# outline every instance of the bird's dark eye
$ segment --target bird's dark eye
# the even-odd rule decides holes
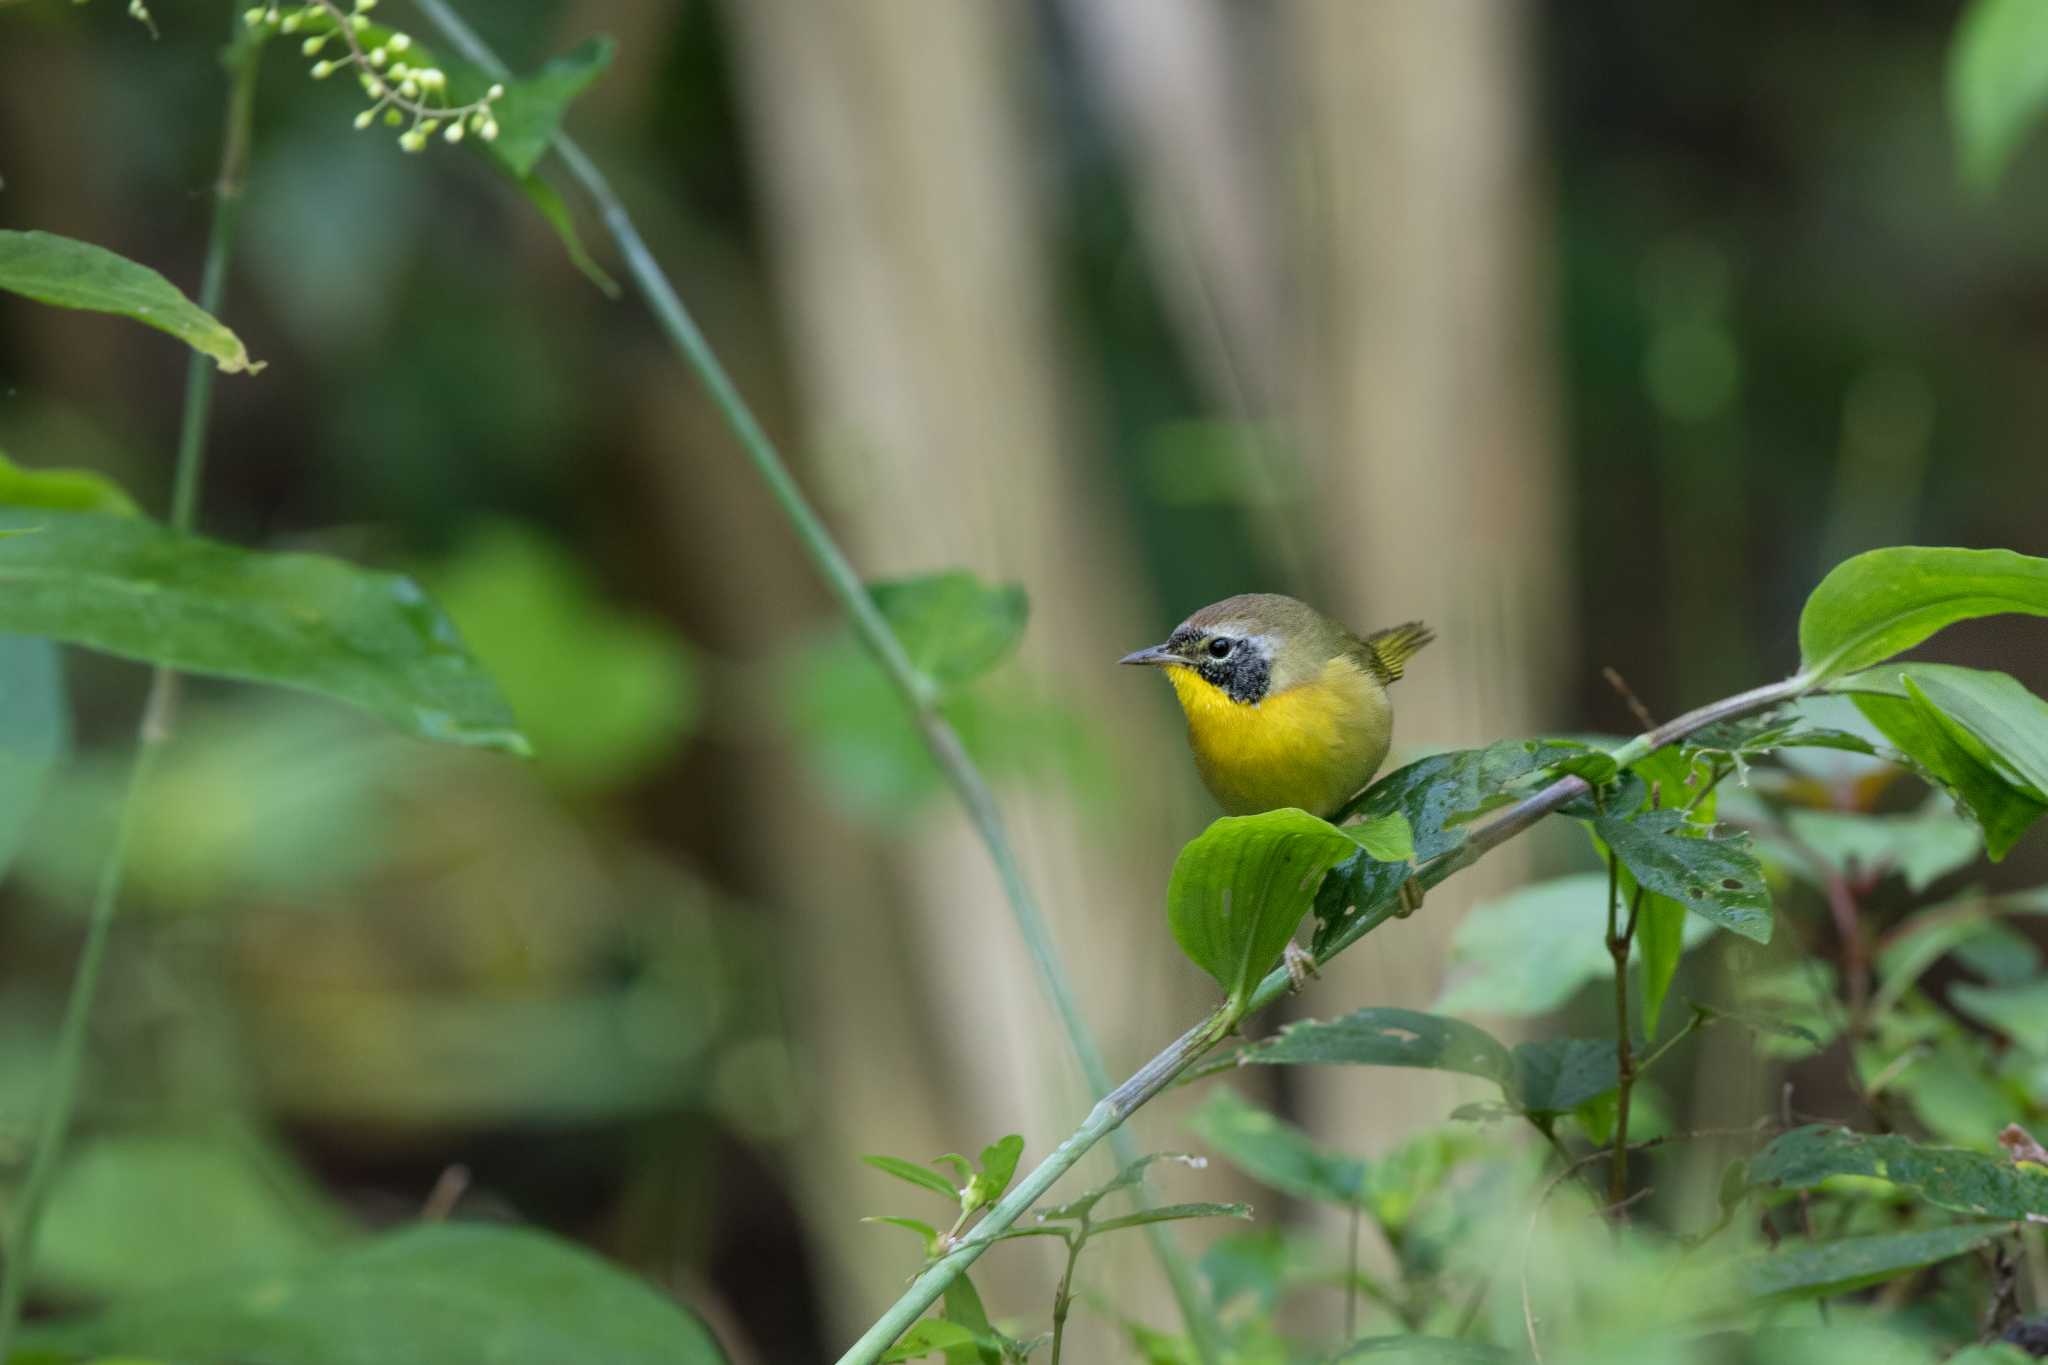
[[[1228,657],[1232,651],[1235,642],[1228,639],[1218,638],[1211,640],[1207,646],[1207,652],[1211,658],[1220,660]]]

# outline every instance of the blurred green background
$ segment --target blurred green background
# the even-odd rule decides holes
[[[1422,615],[1442,633],[1399,694],[1401,752],[1529,733],[1632,729],[1603,664],[1660,715],[1789,672],[1798,603],[1836,559],[1889,542],[2048,549],[2048,149],[2027,149],[1994,197],[1963,189],[1942,100],[1952,6],[1863,0],[1799,6],[1204,0],[493,2],[470,16],[519,70],[600,31],[619,39],[617,62],[570,118],[867,575],[966,566],[1031,594],[1026,649],[957,718],[996,778],[1114,1068],[1125,1072],[1195,1017],[1208,985],[1171,947],[1160,906],[1173,851],[1209,819],[1164,688],[1112,665],[1205,601],[1246,589],[1299,592],[1360,629]],[[220,382],[202,524],[222,539],[323,550],[419,573],[502,683],[540,753],[533,765],[429,748],[325,704],[200,682],[139,834],[81,1129],[50,1223],[43,1303],[83,1302],[190,1270],[274,1258],[436,1205],[551,1226],[637,1266],[705,1312],[739,1361],[817,1360],[893,1296],[911,1249],[857,1217],[902,1210],[858,1153],[967,1151],[1014,1129],[1041,1155],[1083,1110],[1077,1078],[981,855],[885,686],[843,634],[787,529],[637,302],[602,297],[526,207],[464,154],[404,155],[282,44],[263,69],[254,160],[225,316],[269,369]],[[197,286],[221,114],[220,7],[159,2],[155,41],[117,3],[0,8],[0,224],[84,237]],[[0,918],[0,1161],[18,1164],[142,684],[142,669],[72,654],[75,754],[55,771]],[[23,464],[91,466],[163,506],[185,356],[157,334],[10,300],[0,304],[0,447]],[[1307,1007],[1431,1002],[1461,908],[1573,852],[1544,844],[1505,855],[1328,975]],[[1376,1151],[1443,1116],[1448,1082],[1371,1073],[1290,1078],[1276,1102],[1332,1141]],[[2044,637],[1984,623],[1945,635],[1932,656],[2007,670],[2048,693]],[[1101,1256],[1101,1292],[1132,1315],[1167,1320],[1156,1273],[1134,1248]],[[1047,1263],[1020,1249],[991,1264],[983,1294],[1008,1312],[1038,1312]],[[1164,1102],[1137,1125],[1148,1148],[1184,1146],[1186,1103]],[[1990,874],[1998,886],[2048,881],[2038,838]],[[1193,1198],[1237,1197],[1216,1172],[1171,1178]]]

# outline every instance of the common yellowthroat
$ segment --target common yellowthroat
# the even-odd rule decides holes
[[[1184,712],[1198,771],[1209,790],[1229,814],[1241,815],[1294,806],[1326,819],[1369,782],[1387,755],[1393,723],[1388,685],[1401,678],[1407,661],[1435,637],[1419,620],[1360,637],[1295,598],[1274,594],[1244,594],[1215,603],[1192,614],[1162,644],[1125,655],[1121,664],[1163,666]]]

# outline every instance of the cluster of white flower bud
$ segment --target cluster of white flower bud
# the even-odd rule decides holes
[[[368,15],[378,0],[354,0],[346,13],[336,0],[313,0],[309,3],[260,5],[244,12],[247,25],[288,35],[304,33],[299,50],[313,61],[309,74],[320,80],[351,68],[372,105],[355,116],[354,127],[365,130],[381,118],[386,125],[405,128],[397,140],[406,152],[421,152],[437,132],[448,144],[460,143],[467,132],[491,142],[500,131],[492,106],[506,94],[503,85],[493,83],[480,99],[458,106],[447,104],[447,74],[429,62],[406,33],[372,28]],[[331,46],[335,49],[332,56],[322,56]]]

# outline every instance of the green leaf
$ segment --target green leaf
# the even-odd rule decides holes
[[[1949,1001],[1965,1014],[2003,1033],[2022,1049],[2037,1055],[2048,1055],[2048,979],[2039,979],[2014,985],[1982,986],[1964,982],[1949,987]]]
[[[531,739],[543,775],[567,787],[587,791],[621,785],[668,758],[699,712],[699,689],[691,658],[668,626],[609,601],[576,558],[550,540],[513,522],[480,524],[465,535],[451,560],[424,578],[474,656],[488,669]]]
[[[2035,0],[1971,0],[1956,26],[1947,61],[1947,103],[1964,181],[1984,194],[1993,189],[2017,149],[2048,106],[2048,16]]]
[[[971,572],[955,570],[922,577],[871,584],[870,593],[913,664],[943,688],[956,689],[991,670],[1015,649],[1023,637],[1028,615],[1028,601],[1022,588],[1015,585],[985,586]]]
[[[1593,821],[1595,830],[1639,884],[1726,929],[1765,944],[1771,936],[1770,900],[1761,868],[1749,848],[1746,834],[1715,838],[1695,835],[1682,810],[1648,810],[1633,818],[1609,817]]]
[[[1257,1181],[1296,1197],[1350,1207],[1362,1204],[1365,1193],[1366,1165],[1360,1160],[1319,1148],[1302,1130],[1243,1100],[1232,1090],[1218,1088],[1188,1121],[1195,1132],[1222,1156]]]
[[[1183,1153],[1158,1152],[1141,1156],[1124,1167],[1109,1181],[1068,1202],[1039,1212],[1036,1216],[1040,1221],[1071,1221],[1088,1217],[1099,1202],[1108,1195],[1138,1185],[1147,1168],[1160,1161],[1173,1161],[1199,1168],[1207,1163],[1205,1159]]]
[[[1515,1075],[1515,1064],[1507,1049],[1488,1032],[1456,1018],[1392,1007],[1368,1007],[1330,1021],[1305,1020],[1289,1024],[1277,1035],[1245,1047],[1236,1056],[1239,1063],[1278,1064],[1340,1064],[1392,1066],[1461,1072],[1505,1084]]]
[[[93,471],[78,469],[33,469],[20,466],[0,453],[0,506],[79,512],[98,512],[113,515],[140,516],[140,509],[117,483]]]
[[[263,367],[251,361],[243,344],[234,333],[195,304],[157,272],[97,246],[44,232],[0,230],[0,288],[53,306],[125,316],[169,334],[216,361],[220,371],[253,373]]]
[[[1750,1161],[1749,1178],[1753,1188],[1810,1189],[1835,1176],[1872,1177],[1899,1185],[1935,1207],[1975,1216],[2016,1220],[2048,1214],[2048,1170],[1969,1150],[1918,1144],[1900,1135],[1861,1134],[1826,1125],[1809,1125],[1781,1135]]]
[[[1801,677],[1818,685],[1886,660],[1955,622],[2000,613],[2048,614],[2048,561],[2005,550],[1898,547],[1869,551],[1846,560],[1829,573],[1808,597],[1800,618]]]
[[[1516,1357],[1500,1347],[1472,1341],[1416,1335],[1367,1337],[1353,1343],[1332,1359],[1331,1364],[1385,1356],[1416,1365],[1509,1365]]]
[[[554,232],[574,267],[611,299],[621,297],[622,291],[616,280],[598,264],[585,247],[570,211],[556,188],[535,171],[518,179],[516,187]]]
[[[859,1158],[866,1164],[899,1179],[939,1194],[950,1201],[959,1200],[960,1192],[945,1177],[926,1167],[904,1159],[888,1155],[868,1154]]]
[[[883,1365],[899,1362],[922,1359],[936,1352],[945,1351],[950,1358],[953,1349],[976,1346],[976,1334],[966,1327],[940,1318],[924,1318],[915,1323],[881,1358]]]
[[[1744,1292],[1755,1297],[1818,1297],[1849,1292],[1877,1284],[1906,1272],[1974,1251],[2008,1230],[2000,1224],[1963,1224],[1923,1231],[1854,1237],[1813,1245],[1795,1245],[1786,1249],[1739,1259],[1731,1265]]]
[[[911,1232],[921,1239],[925,1256],[929,1259],[937,1256],[941,1250],[938,1231],[931,1225],[915,1219],[898,1216],[868,1216],[860,1220],[865,1223],[894,1226]]]
[[[1794,808],[1786,812],[1787,826],[1796,839],[1842,872],[1854,876],[1867,876],[1886,871],[1899,872],[1912,892],[1920,893],[1935,881],[1973,861],[1983,845],[1977,828],[1937,802],[1913,815],[1886,815]],[[1790,864],[1795,871],[1804,871],[1804,864],[1795,858]]]
[[[962,1273],[947,1285],[941,1302],[944,1319],[968,1330],[975,1338],[974,1344],[953,1346],[946,1351],[947,1365],[1002,1365],[1004,1353],[1000,1343],[1000,1337],[991,1323],[978,1291],[967,1274]]]
[[[558,132],[569,104],[607,69],[616,50],[613,40],[605,35],[589,38],[567,53],[552,59],[531,75],[502,81],[506,93],[491,106],[500,131],[492,141],[476,140],[480,150],[516,180],[530,175]],[[450,103],[458,105],[481,99],[493,79],[486,74],[462,63],[446,64]]]
[[[161,1290],[213,1276],[278,1268],[303,1262],[338,1244],[349,1229],[340,1209],[330,1208],[311,1181],[253,1134],[128,1133],[97,1136],[82,1143],[66,1159],[51,1190],[36,1262],[38,1283],[71,1298],[119,1298]]]
[[[357,705],[423,737],[524,754],[529,748],[495,686],[464,648],[452,625],[411,580],[311,554],[262,554],[171,531],[140,519],[81,513],[33,513],[0,511],[0,527],[38,526],[36,534],[0,538],[0,630],[43,636],[181,670],[296,688]]]
[[[1284,809],[1256,815],[1220,818],[1181,851],[1172,872],[1168,892],[1168,923],[1183,952],[1224,987],[1231,1012],[1241,1011],[1253,988],[1279,958],[1308,909],[1326,872],[1358,849],[1339,829],[1299,809]]]
[[[996,1202],[1008,1186],[1020,1159],[1024,1143],[1021,1135],[1011,1134],[984,1148],[981,1154],[981,1170],[969,1179],[961,1196],[963,1206],[968,1212]]]
[[[71,725],[59,648],[47,639],[16,635],[0,635],[0,874],[12,866],[57,769],[71,748]]]
[[[1655,1038],[1660,1025],[1661,1013],[1684,951],[1687,914],[1685,906],[1664,896],[1646,893],[1637,914],[1635,942],[1639,955],[1642,992],[1642,1026],[1646,1037]]]
[[[1507,1098],[1520,1109],[1539,1116],[1567,1113],[1618,1086],[1618,1062],[1616,1044],[1610,1039],[1555,1039],[1518,1044],[1514,1050],[1515,1083]]]
[[[1113,1218],[1091,1225],[1091,1235],[1095,1235],[1164,1222],[1214,1217],[1226,1217],[1249,1220],[1253,1214],[1250,1205],[1243,1203],[1196,1202],[1160,1206]]]
[[[1396,809],[1340,828],[1346,835],[1354,840],[1368,856],[1381,862],[1406,863],[1416,855],[1413,831],[1405,815]]]
[[[1607,891],[1606,874],[1588,872],[1531,884],[1476,906],[1459,923],[1451,942],[1452,977],[1434,1005],[1438,1011],[1515,1016],[1542,1014],[1561,1005],[1587,983],[1612,977],[1613,961],[1604,943]],[[1688,916],[1682,939],[1688,948],[1702,941],[1713,929],[1703,918]]]
[[[34,1324],[21,1332],[25,1346],[71,1352],[149,1352],[171,1360],[261,1360],[266,1365],[384,1365],[405,1359],[441,1365],[558,1365],[564,1361],[604,1361],[608,1365],[716,1365],[724,1359],[708,1330],[666,1296],[581,1248],[529,1230],[452,1222],[410,1227],[302,1266],[269,1269],[126,1301],[90,1317]]]
[[[1842,685],[1865,715],[1927,775],[1948,790],[1982,827],[1986,854],[1997,862],[2048,807],[2047,763],[2039,731],[2045,718],[2041,703],[2004,675],[1932,665],[1908,665],[1856,675]],[[2012,752],[1995,749],[1989,735]]]

